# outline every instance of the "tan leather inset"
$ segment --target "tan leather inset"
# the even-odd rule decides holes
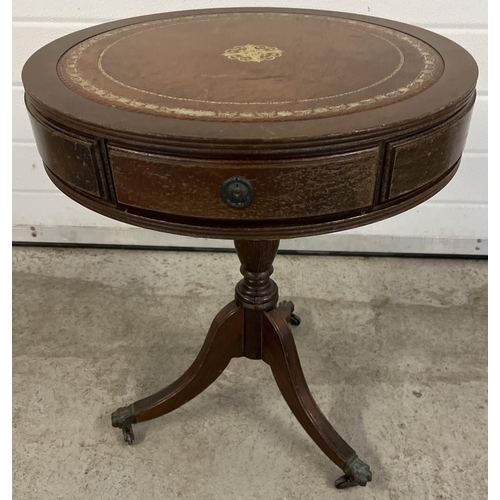
[[[203,14],[134,24],[100,34],[86,40],[69,50],[58,63],[58,75],[68,87],[89,99],[111,106],[151,114],[197,119],[247,121],[287,120],[344,114],[388,105],[419,93],[439,79],[443,69],[441,57],[428,45],[414,37],[389,28],[353,20],[317,15],[299,15],[275,12],[271,13],[229,13]]]

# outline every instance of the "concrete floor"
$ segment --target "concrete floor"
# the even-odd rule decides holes
[[[277,256],[274,279],[280,284],[281,298],[292,299],[303,322],[294,332],[305,375],[321,408],[344,438],[373,469],[373,481],[365,488],[337,491],[332,484],[341,472],[323,455],[298,424],[281,397],[267,364],[240,358],[232,361],[221,377],[203,394],[168,416],[135,426],[136,444],[127,446],[118,430],[109,425],[112,410],[164,387],[182,373],[196,356],[214,314],[232,298],[234,284],[240,278],[237,256],[228,254],[108,250],[29,248],[14,247],[13,359],[13,436],[14,500],[239,499],[291,500],[296,499],[481,500],[487,498],[487,261],[306,256]]]

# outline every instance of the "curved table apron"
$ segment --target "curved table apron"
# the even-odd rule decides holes
[[[67,35],[43,47],[28,60],[23,71],[24,94],[37,145],[49,177],[62,192],[89,209],[120,221],[155,230],[191,236],[234,239],[243,277],[235,289],[235,299],[216,316],[200,353],[186,373],[163,390],[112,413],[112,421],[130,445],[134,440],[133,425],[171,412],[210,386],[234,356],[265,360],[291,410],[317,445],[345,474],[334,483],[339,489],[368,483],[373,477],[370,469],[332,427],[315,402],[305,381],[289,324],[300,325],[292,302],[278,302],[278,287],[270,277],[280,239],[334,232],[382,220],[418,205],[442,189],[457,171],[465,144],[475,95],[478,70],[472,56],[457,44],[435,33],[394,21],[337,12],[269,8],[227,9],[158,14],[104,24]]]

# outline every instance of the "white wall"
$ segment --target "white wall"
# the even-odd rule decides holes
[[[445,189],[429,201],[406,213],[385,221],[354,230],[331,235],[284,241],[281,247],[293,249],[433,253],[487,254],[487,0],[357,0],[263,1],[247,0],[217,1],[177,0],[168,2],[157,0],[93,0],[79,1],[57,0],[13,0],[13,237],[15,241],[65,242],[209,247],[230,246],[231,242],[195,239],[156,233],[126,225],[98,215],[74,203],[56,190],[46,176],[35,146],[24,105],[20,75],[23,64],[34,51],[52,40],[71,32],[111,20],[159,12],[225,6],[282,6],[344,11],[383,17],[421,26],[453,39],[472,53],[480,67],[477,99],[466,149],[458,175]]]

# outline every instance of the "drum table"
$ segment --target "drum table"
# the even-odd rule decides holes
[[[117,21],[76,32],[46,45],[32,56],[23,69],[24,94],[38,148],[49,177],[60,190],[80,204],[103,215],[141,227],[183,235],[234,240],[243,278],[236,286],[235,299],[216,315],[199,355],[187,372],[165,389],[112,413],[112,426],[122,429],[126,443],[134,440],[132,425],[172,412],[207,388],[223,371],[233,357],[244,357],[267,362],[289,407],[317,445],[346,474],[335,482],[338,488],[367,484],[372,478],[370,468],[338,434],[320,411],[306,384],[289,324],[299,324],[292,302],[278,302],[278,286],[270,278],[280,239],[317,235],[356,227],[394,216],[423,202],[443,188],[457,172],[467,135],[475,93],[477,66],[469,53],[450,40],[426,30],[388,20],[336,12],[267,8],[247,8],[173,12]]]

